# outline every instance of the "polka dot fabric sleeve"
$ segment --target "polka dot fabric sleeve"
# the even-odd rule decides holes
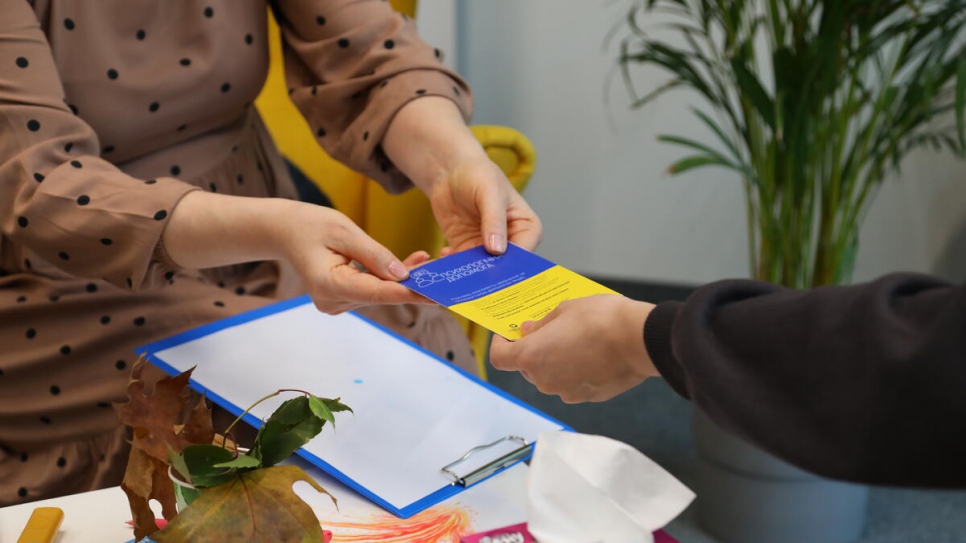
[[[172,178],[141,180],[130,177],[102,158],[97,134],[65,104],[63,90],[51,52],[32,8],[23,0],[0,0],[0,109],[0,229],[3,235],[0,246],[11,241],[73,276],[101,278],[124,288],[137,288],[146,283],[163,284],[163,280],[153,280],[174,266],[159,248],[160,236],[175,204],[194,187]],[[24,261],[3,263],[8,268],[25,267]]]
[[[411,181],[393,166],[382,150],[380,143],[394,114],[409,101],[424,96],[442,96],[455,101],[468,121],[472,111],[472,97],[470,89],[460,77],[441,63],[442,53],[419,38],[413,21],[404,15],[394,12],[385,0],[287,0],[272,3],[285,39],[286,71],[292,100],[305,116],[319,143],[331,156],[380,183],[390,192],[400,192],[413,186]]]

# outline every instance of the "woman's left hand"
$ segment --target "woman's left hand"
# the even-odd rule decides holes
[[[383,140],[384,149],[391,160],[429,197],[434,215],[444,234],[449,245],[441,251],[441,256],[483,244],[491,254],[503,254],[509,241],[533,251],[542,237],[542,226],[535,213],[512,185],[497,165],[491,161],[464,121],[459,110],[451,100],[435,96],[429,96],[410,101],[396,114]]]
[[[509,182],[498,166],[483,153],[481,157],[460,162],[441,180],[432,187],[429,197],[433,212],[449,244],[441,250],[441,256],[483,244],[493,255],[505,252],[507,240],[532,252],[541,240],[542,226],[539,219],[528,204]]]

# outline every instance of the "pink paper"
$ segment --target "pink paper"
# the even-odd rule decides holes
[[[519,524],[498,529],[462,537],[460,543],[531,543],[535,541],[531,534],[526,529],[526,523]]]
[[[536,541],[528,531],[525,523],[515,525],[462,537],[459,543],[536,543]],[[662,530],[660,530],[654,533],[654,543],[680,543]]]

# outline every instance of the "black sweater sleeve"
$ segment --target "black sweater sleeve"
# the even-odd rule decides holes
[[[966,287],[957,288],[925,275],[891,275],[871,283],[797,291],[755,281],[733,280],[713,283],[699,289],[685,303],[667,302],[654,309],[645,326],[644,341],[657,369],[677,392],[689,398],[716,423],[790,463],[824,476],[863,483],[937,487],[966,487]]]

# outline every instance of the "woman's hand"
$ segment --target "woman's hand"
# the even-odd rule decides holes
[[[412,254],[402,263],[387,249],[368,236],[364,231],[344,215],[332,209],[302,203],[292,217],[287,229],[280,237],[285,258],[291,263],[301,278],[316,307],[324,313],[337,314],[364,306],[378,304],[433,303],[396,282],[408,277],[408,270],[427,261],[430,255],[422,251]]]
[[[491,253],[500,254],[506,250],[506,239],[528,250],[534,250],[540,241],[542,234],[542,226],[537,216],[526,202],[512,186],[498,166],[483,153],[482,157],[463,161],[457,164],[439,181],[432,186],[429,196],[434,214],[449,244],[441,252],[442,256],[483,244]]]
[[[607,400],[639,384],[649,377],[658,375],[648,355],[643,339],[644,324],[654,305],[617,295],[607,294],[565,301],[540,321],[522,324],[523,337],[513,343],[495,335],[490,350],[490,361],[496,369],[519,371],[543,393],[558,395],[566,403]]]
[[[542,226],[535,213],[513,187],[499,168],[492,162],[465,123],[456,105],[447,98],[430,96],[411,101],[396,114],[383,140],[384,150],[396,166],[402,171],[429,197],[435,217],[441,227],[449,245],[443,250],[442,255],[482,244],[493,254],[503,254],[508,240],[529,250],[534,250],[542,237]]]
[[[317,308],[325,313],[336,314],[373,304],[432,303],[396,282],[408,277],[408,269],[425,262],[430,257],[424,252],[418,252],[401,262],[387,249],[372,239],[347,217],[332,209],[291,200],[236,197],[195,191],[186,195],[175,208],[162,237],[162,242],[170,258],[181,267],[199,269],[260,260],[286,260],[293,266]]]

